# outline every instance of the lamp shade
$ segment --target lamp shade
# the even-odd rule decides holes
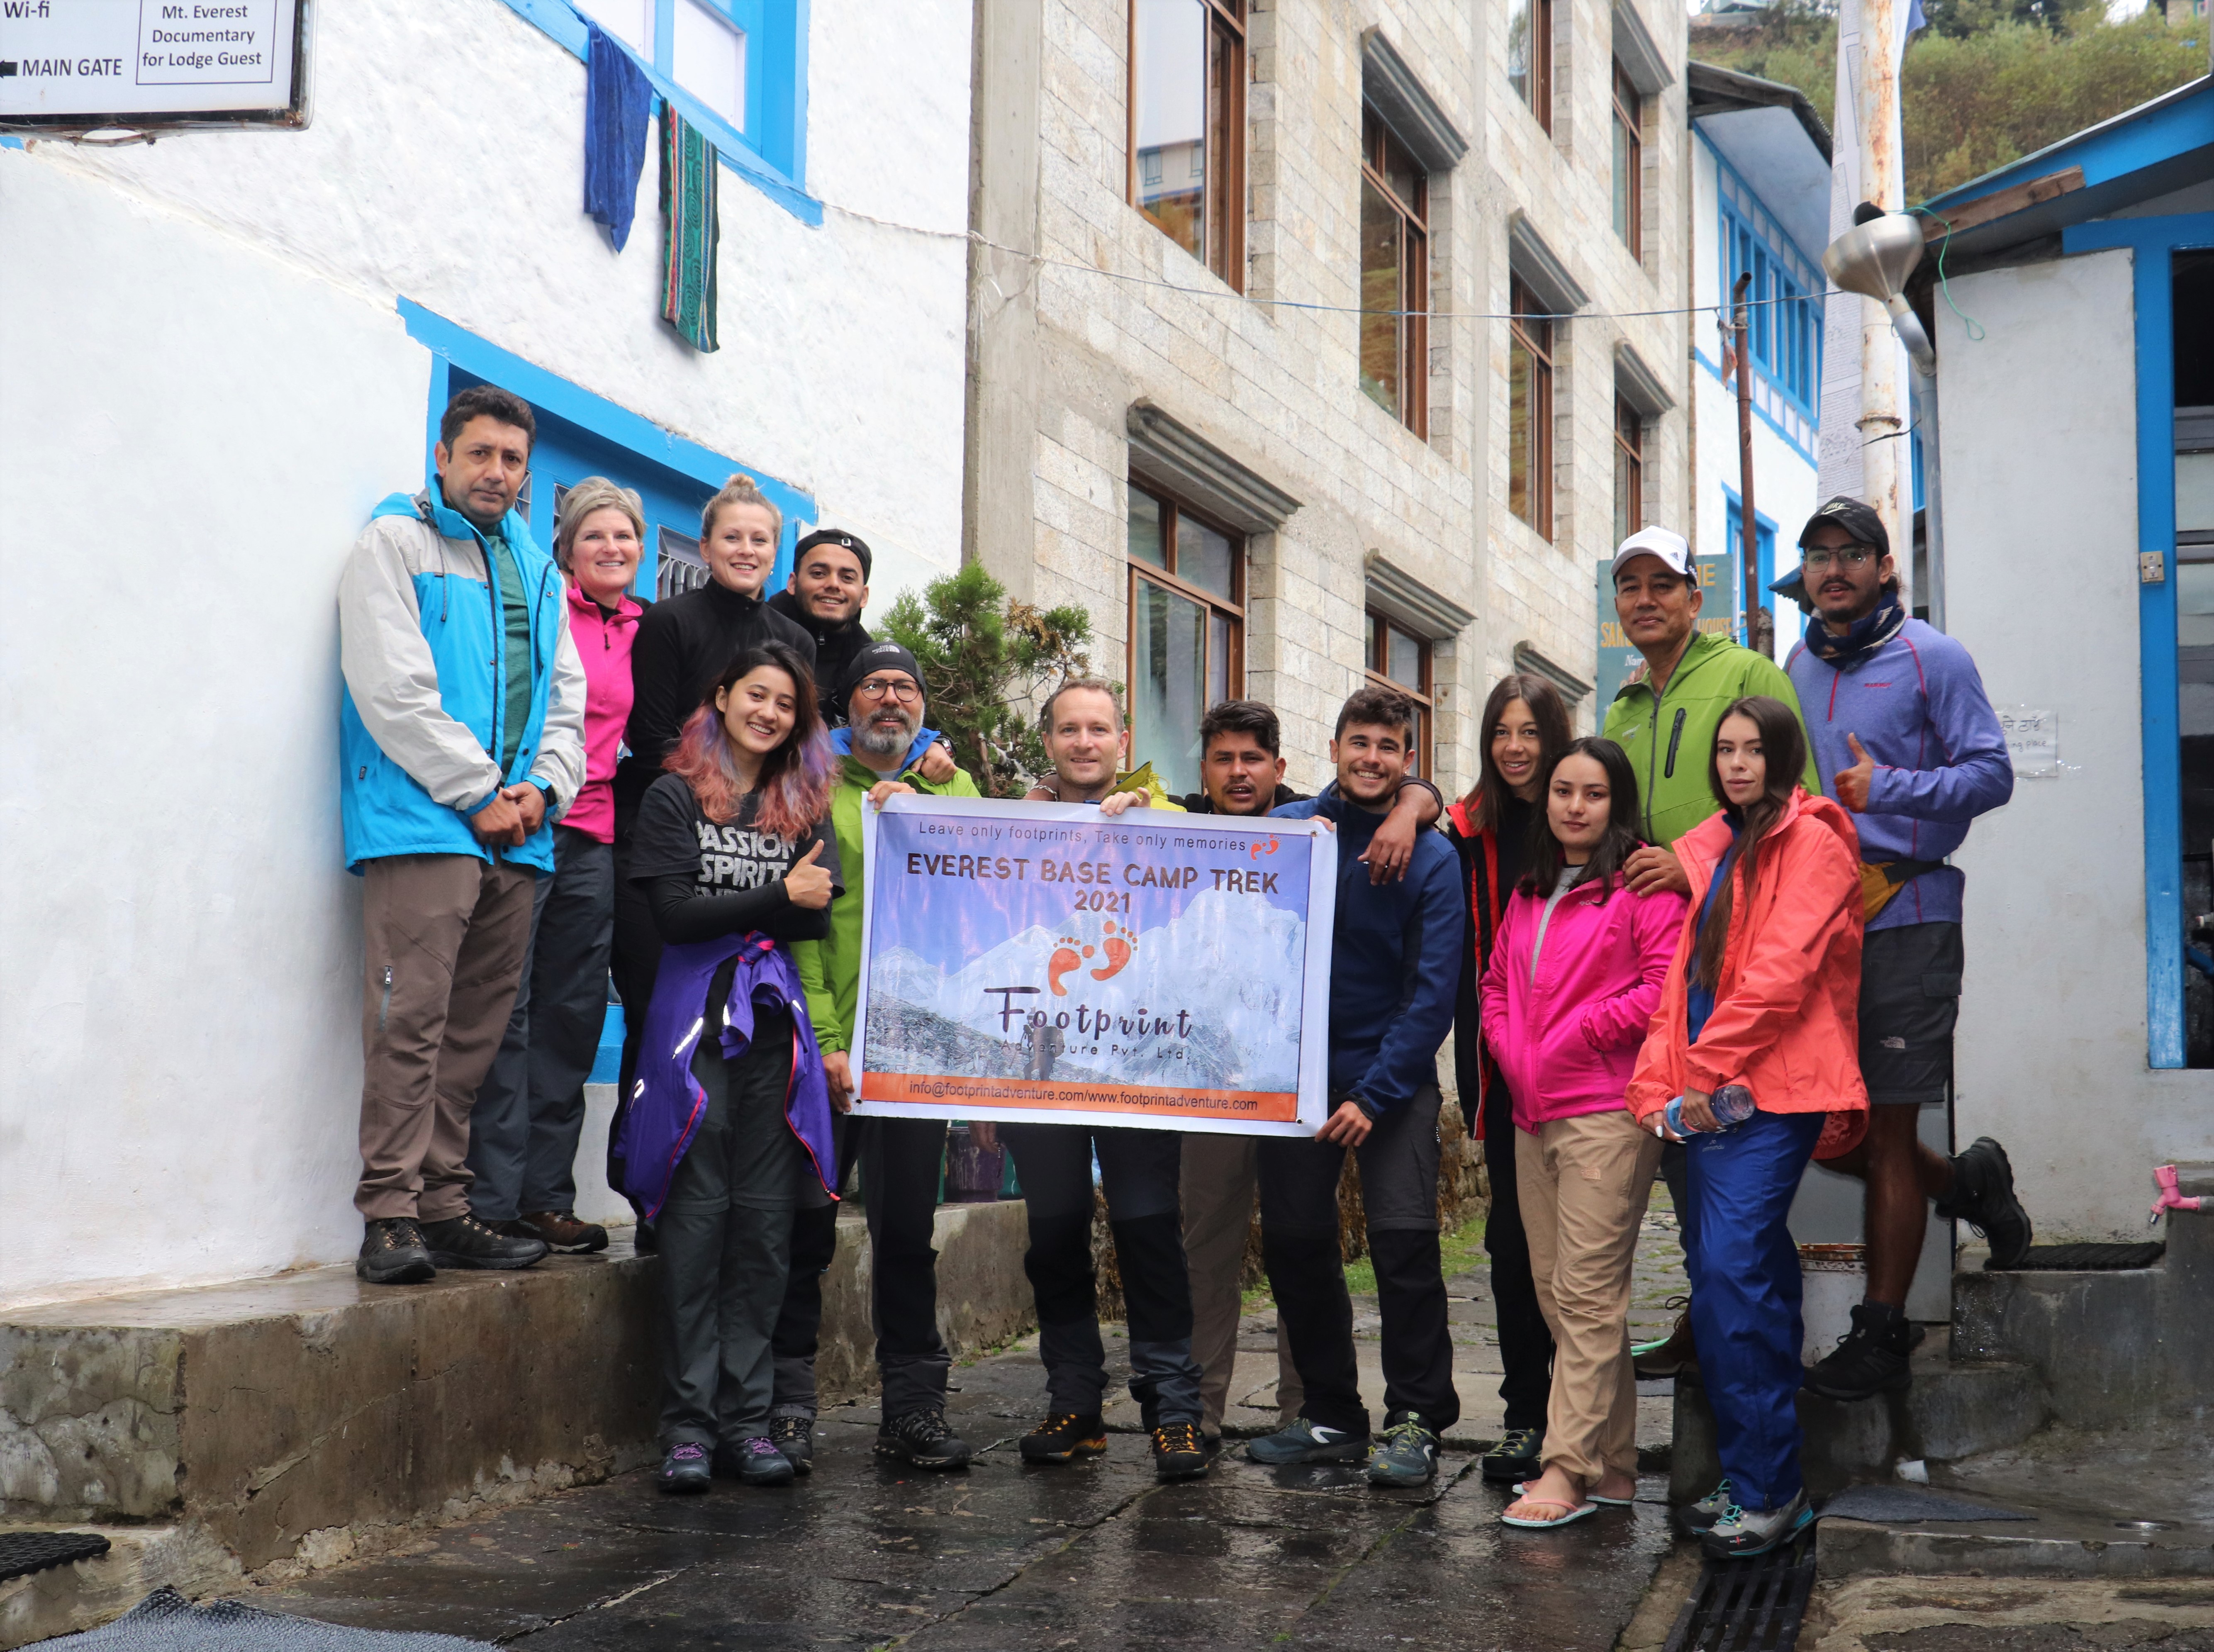
[[[1925,242],[1920,224],[1910,215],[1890,212],[1856,226],[1832,243],[1821,257],[1825,271],[1837,287],[1887,303],[1901,295],[1905,282],[1923,255]]]

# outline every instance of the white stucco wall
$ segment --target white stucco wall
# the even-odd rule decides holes
[[[2134,324],[2131,253],[2122,249],[1954,278],[1954,300],[1988,334],[1972,344],[1951,309],[1939,313],[1948,627],[1973,653],[1992,701],[2057,711],[2064,771],[2058,778],[2019,780],[2010,805],[1979,820],[1954,861],[1966,871],[1966,975],[1957,1043],[1956,1135],[2001,1138],[2042,1239],[2142,1237],[2155,1164],[2214,1157],[2214,1102],[2207,1074],[2147,1068],[2144,876],[2140,729]]]
[[[335,788],[336,580],[344,554],[376,498],[420,483],[431,358],[395,312],[402,295],[607,400],[815,494],[822,518],[855,527],[877,547],[876,602],[959,561],[966,275],[961,242],[881,229],[838,209],[957,232],[966,220],[970,16],[961,0],[905,8],[895,52],[859,0],[812,5],[809,185],[831,208],[812,229],[724,171],[719,354],[697,356],[657,320],[661,240],[650,152],[631,243],[619,256],[581,212],[584,66],[499,0],[358,0],[319,13],[315,125],[305,133],[196,134],[103,153],[48,143],[1,152],[0,495],[10,502],[0,551],[21,604],[0,660],[0,1305],[106,1288],[235,1277],[351,1255],[359,1046],[358,886],[341,870]]]

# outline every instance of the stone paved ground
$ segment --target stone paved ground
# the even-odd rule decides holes
[[[254,1592],[259,1605],[361,1626],[433,1630],[553,1652],[571,1649],[902,1647],[921,1651],[1182,1646],[1329,1649],[1421,1647],[1427,1652],[1534,1652],[1613,1647],[1670,1545],[1660,1477],[1648,1476],[1634,1509],[1603,1513],[1558,1534],[1514,1533],[1496,1521],[1508,1494],[1481,1481],[1471,1453],[1498,1433],[1497,1349],[1480,1254],[1460,1247],[1451,1282],[1465,1418],[1450,1436],[1439,1483],[1422,1493],[1380,1493],[1340,1469],[1267,1470],[1227,1455],[1205,1481],[1159,1487],[1126,1400],[1104,1460],[1054,1470],[1021,1465],[1014,1442],[1040,1412],[1043,1383],[1028,1341],[958,1368],[949,1408],[957,1428],[983,1451],[968,1473],[927,1477],[878,1467],[869,1451],[878,1417],[872,1406],[843,1406],[823,1418],[816,1473],[789,1490],[762,1492],[721,1482],[704,1498],[666,1499],[641,1472],[441,1531],[409,1551]],[[1672,1220],[1660,1200],[1641,1249],[1638,1325],[1666,1328],[1665,1298],[1682,1287]],[[1235,1423],[1265,1424],[1273,1374],[1273,1314],[1263,1302],[1245,1324]],[[1380,1399],[1373,1299],[1357,1300],[1366,1389]],[[1641,1400],[1640,1445],[1666,1445],[1668,1401],[1658,1392]]]

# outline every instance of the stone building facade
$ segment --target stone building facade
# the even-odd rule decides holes
[[[1335,709],[1369,675],[1409,682],[1430,703],[1428,768],[1452,792],[1475,776],[1475,719],[1489,682],[1519,658],[1575,689],[1591,682],[1597,639],[1593,578],[1624,517],[1686,528],[1685,324],[1685,303],[1681,16],[1648,0],[1530,0],[1483,9],[1410,0],[1281,6],[1270,0],[981,0],[976,58],[966,551],[1028,601],[1081,603],[1093,616],[1096,664],[1130,686],[1135,756],[1173,780],[1196,774],[1196,717],[1209,700],[1239,690],[1278,707],[1294,786],[1320,785]],[[1513,325],[1504,318],[1517,303],[1568,319]]]

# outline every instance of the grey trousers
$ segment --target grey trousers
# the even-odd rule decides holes
[[[1220,1433],[1229,1398],[1243,1305],[1239,1281],[1257,1192],[1257,1137],[1211,1132],[1189,1132],[1183,1138],[1181,1182],[1183,1242],[1188,1261],[1193,1313],[1193,1353],[1202,1369],[1203,1425],[1209,1434]],[[1280,1317],[1276,1337],[1278,1371],[1276,1397],[1281,1424],[1288,1425],[1299,1416],[1305,1393]]]
[[[774,1397],[774,1336],[787,1287],[794,1206],[733,1202],[731,1191],[760,1146],[733,1125],[733,1114],[780,1117],[791,1065],[786,1041],[763,1037],[736,1062],[700,1059],[694,1067],[707,1095],[707,1106],[692,1143],[679,1163],[657,1224],[662,1272],[664,1391],[660,1433],[664,1449],[682,1443],[730,1445],[767,1435]]]
[[[473,1107],[468,1164],[475,1178],[470,1190],[470,1208],[487,1223],[511,1220],[525,1212],[570,1212],[575,1202],[573,1169],[585,1114],[584,1086],[594,1063],[606,1011],[608,969],[613,924],[614,859],[613,847],[558,824],[554,829],[555,872],[537,881],[531,940],[506,1031]]]

